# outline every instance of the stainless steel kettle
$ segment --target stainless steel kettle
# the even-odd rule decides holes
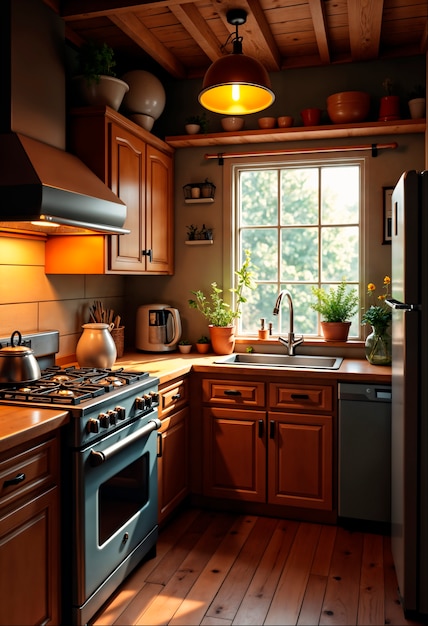
[[[136,328],[136,348],[139,350],[155,352],[163,352],[175,350],[180,339],[182,331],[180,315],[177,309],[173,308],[166,304],[150,304],[140,306],[137,311]]]
[[[19,383],[26,383],[33,382],[41,377],[41,373],[39,365],[33,351],[26,346],[22,345],[22,337],[20,331],[14,331],[11,336],[10,345],[0,349],[0,383],[13,385]],[[14,341],[17,336],[17,342]]]

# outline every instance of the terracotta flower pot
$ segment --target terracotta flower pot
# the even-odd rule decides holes
[[[395,120],[400,119],[400,101],[398,96],[385,96],[380,99],[379,121],[391,121]]]
[[[196,343],[195,345],[198,352],[198,353],[203,354],[209,352],[211,345],[210,347],[210,343]]]
[[[325,341],[347,341],[351,322],[321,322],[321,325],[324,338]]]
[[[213,350],[216,354],[229,354],[233,353],[235,345],[235,326],[218,327],[218,326],[209,325],[211,343]]]

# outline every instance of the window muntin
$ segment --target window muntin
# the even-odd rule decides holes
[[[245,249],[251,249],[252,261],[257,267],[255,274],[257,289],[253,292],[247,292],[248,301],[243,305],[238,332],[245,335],[254,335],[261,317],[273,322],[274,335],[288,332],[289,319],[288,308],[285,303],[278,317],[273,317],[272,312],[276,297],[281,289],[287,288],[293,296],[295,334],[320,336],[319,316],[309,307],[314,298],[311,292],[311,285],[329,287],[340,282],[344,276],[359,292],[362,241],[362,180],[364,172],[364,159],[346,159],[337,160],[301,161],[297,163],[237,164],[233,165],[233,184],[236,191],[234,212],[235,234],[235,259],[243,259]],[[352,321],[350,336],[360,337],[359,314]]]

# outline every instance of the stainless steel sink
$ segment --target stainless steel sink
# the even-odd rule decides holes
[[[339,368],[343,360],[343,357],[314,356],[304,355],[295,355],[291,356],[287,355],[273,354],[250,353],[244,354],[235,353],[213,361],[218,364],[253,366],[261,368],[266,367],[280,367],[314,369],[325,369],[334,370]]]

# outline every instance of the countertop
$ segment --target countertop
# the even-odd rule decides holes
[[[158,378],[162,385],[178,377],[186,375],[192,371],[212,375],[214,367],[217,375],[231,377],[243,374],[262,379],[266,378],[299,379],[303,382],[307,377],[325,380],[387,383],[391,383],[391,366],[374,366],[364,359],[345,358],[338,370],[299,369],[270,367],[264,370],[253,367],[215,364],[214,361],[222,357],[214,354],[202,355],[193,352],[187,355],[179,353],[153,353],[129,352],[115,362],[113,369],[123,368],[129,370],[144,371]],[[67,411],[55,409],[45,409],[0,405],[0,453],[47,433],[68,423],[69,416]]]

